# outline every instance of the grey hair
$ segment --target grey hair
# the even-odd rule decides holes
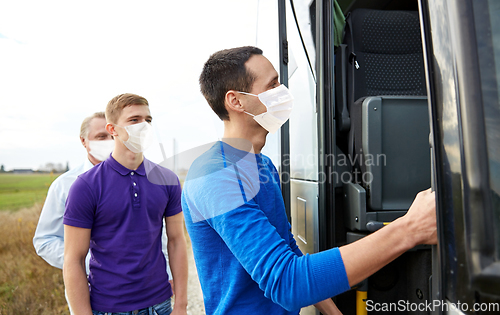
[[[101,118],[105,119],[105,113],[103,112],[97,112],[92,115],[88,117],[85,118],[82,123],[80,130],[80,137],[84,139],[88,139],[89,129],[90,122],[95,118]]]

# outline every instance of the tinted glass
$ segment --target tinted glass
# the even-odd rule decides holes
[[[315,77],[315,41],[316,6],[316,1],[305,0],[296,0],[290,2],[296,19],[295,20],[300,37],[301,43],[303,45],[310,69],[312,73],[313,77]]]
[[[500,101],[499,97],[500,91],[500,1],[494,0],[478,0],[473,1],[479,59],[483,102],[484,107],[485,123],[487,142],[489,164],[490,186],[495,228],[496,245],[497,259],[500,259],[499,255],[500,251]]]

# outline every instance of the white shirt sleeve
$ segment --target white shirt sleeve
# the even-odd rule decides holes
[[[93,167],[93,166],[87,159],[84,163],[62,175],[54,181],[50,187],[44,204],[40,216],[33,240],[33,244],[37,254],[41,257],[48,263],[53,266],[62,269],[63,265],[64,249],[64,232],[63,217],[65,210],[65,204],[70,187],[79,175]],[[90,257],[90,253],[88,253],[86,259],[86,263],[87,275],[89,272],[88,264]]]
[[[63,217],[65,209],[65,203],[66,197],[61,182],[57,180],[50,186],[40,217],[38,224],[33,240],[33,244],[38,255],[41,257],[51,265],[58,268],[62,269],[63,265],[64,243],[64,236]]]

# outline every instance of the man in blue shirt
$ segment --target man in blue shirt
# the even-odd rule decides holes
[[[224,138],[195,160],[187,175],[182,197],[183,209],[204,296],[206,314],[299,314],[300,308],[314,304],[323,314],[339,314],[338,309],[329,298],[342,292],[366,278],[403,253],[418,244],[433,244],[437,243],[434,194],[429,191],[420,193],[406,216],[357,242],[311,255],[302,255],[291,235],[280,190],[279,177],[270,159],[259,152],[265,144],[267,133],[276,131],[288,119],[293,99],[286,88],[279,84],[277,72],[257,47],[241,47],[217,52],[205,63],[200,79],[201,90],[211,107],[224,123]]]
[[[79,177],[70,188],[64,216],[65,234],[65,246],[63,274],[69,300],[75,314],[150,314],[154,312],[160,315],[186,314],[187,298],[187,255],[180,201],[181,190],[177,176],[172,172],[145,159],[142,152],[151,144],[151,117],[147,100],[134,94],[123,94],[111,99],[106,109],[107,130],[115,139],[115,147],[110,157]],[[173,311],[170,302],[172,292],[161,247],[162,222],[165,217],[168,240],[168,249],[171,269],[176,282],[176,299]],[[89,265],[90,271],[88,282],[84,268],[84,260],[90,244],[91,255]],[[156,185],[149,180],[149,176],[162,178],[165,185]]]

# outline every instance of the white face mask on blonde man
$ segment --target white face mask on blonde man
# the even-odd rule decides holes
[[[153,140],[152,127],[150,123],[145,121],[140,123],[123,127],[118,125],[115,125],[124,129],[128,134],[128,140],[122,140],[123,144],[131,151],[135,153],[139,153],[143,152],[152,144]]]

